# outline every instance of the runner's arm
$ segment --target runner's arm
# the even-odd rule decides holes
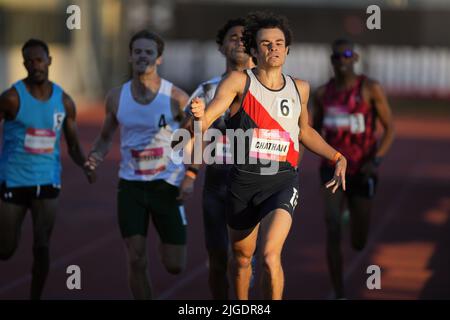
[[[244,72],[233,71],[224,78],[219,84],[214,97],[212,101],[205,107],[205,103],[200,98],[193,98],[191,105],[191,111],[196,120],[200,121],[200,126],[203,133],[210,127],[212,123],[222,115],[231,105],[236,96],[244,90],[246,79]]]
[[[304,146],[309,150],[318,155],[329,160],[333,160],[334,156],[338,152],[328,144],[313,127],[310,126],[307,105],[309,97],[309,85],[306,81],[296,80],[297,85],[301,94],[302,108],[301,114],[299,119],[299,123],[301,135],[301,141]]]
[[[392,114],[391,109],[388,102],[385,94],[381,86],[378,82],[372,81],[369,84],[369,89],[371,93],[371,96],[375,105],[378,117],[379,120],[383,128],[383,134],[377,152],[375,156],[380,158],[384,156],[387,152],[391,146],[395,136],[395,132]]]
[[[90,170],[94,170],[105,157],[110,150],[112,145],[113,136],[118,126],[117,113],[120,95],[120,88],[116,88],[111,90],[108,94],[106,99],[105,110],[105,117],[103,125],[100,134],[96,139],[92,148],[89,154],[88,159],[85,164]]]
[[[90,184],[91,183],[95,182],[96,178],[95,174],[89,170],[84,166],[86,159],[84,152],[80,144],[78,136],[78,132],[76,122],[76,107],[74,102],[72,98],[64,92],[63,95],[63,103],[65,110],[66,115],[63,124],[63,130],[67,145],[69,155],[74,162],[75,163],[82,168]]]
[[[322,102],[322,97],[324,93],[324,88],[323,86],[319,88],[318,88],[314,96],[313,103],[313,127],[319,134],[322,132],[323,120],[324,112]]]
[[[203,85],[201,83],[191,95],[188,100],[186,104],[184,105],[183,110],[185,117],[180,125],[180,129],[188,130],[191,134],[190,135],[190,139],[187,141],[183,151],[185,152],[186,159],[189,159],[191,164],[187,168],[193,168],[194,172],[200,170],[202,164],[194,163],[194,158],[193,153],[195,142],[195,138],[193,135],[194,131],[193,124],[193,116],[190,110],[190,105],[193,99],[197,97],[204,97],[205,93]],[[172,147],[176,147],[174,146],[181,142],[179,141],[172,141]],[[195,150],[198,152],[202,152],[202,150]]]
[[[186,117],[185,111],[184,110],[187,103],[188,103],[189,97],[186,92],[175,86],[173,86],[172,91],[171,103],[171,107],[173,111],[174,117],[177,121],[182,122]]]
[[[325,185],[327,188],[334,186],[332,192],[334,193],[341,184],[345,191],[345,174],[347,163],[346,159],[326,142],[316,130],[310,126],[309,122],[307,105],[308,101],[310,88],[308,83],[300,80],[295,80],[301,96],[302,105],[302,109],[299,122],[301,137],[301,143],[309,150],[318,155],[336,163],[334,178]]]
[[[4,119],[14,119],[16,115],[17,111],[19,107],[19,97],[17,92],[14,88],[10,88],[2,93],[0,96],[0,121]]]
[[[65,109],[66,115],[63,124],[63,129],[68,149],[68,152],[71,158],[78,166],[83,167],[86,160],[84,152],[81,146],[79,141],[76,120],[76,107],[74,102],[72,98],[64,92],[63,95],[63,104]]]

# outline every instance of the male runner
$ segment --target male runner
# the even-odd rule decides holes
[[[204,131],[221,115],[230,108],[230,117],[227,123],[228,128],[244,130],[252,136],[248,143],[234,145],[238,147],[244,145],[244,161],[236,162],[242,155],[239,149],[234,151],[235,163],[230,173],[227,200],[227,221],[233,251],[235,292],[238,299],[248,299],[248,291],[251,272],[251,260],[255,250],[258,233],[261,233],[260,251],[263,256],[263,292],[265,298],[281,300],[284,286],[284,276],[281,263],[281,251],[291,226],[292,216],[297,203],[298,193],[298,183],[297,168],[299,153],[299,139],[310,150],[336,163],[335,176],[328,182],[327,187],[333,187],[333,193],[341,184],[345,189],[345,179],[346,159],[328,145],[308,123],[308,112],[306,107],[309,93],[309,86],[307,82],[283,75],[282,70],[292,39],[291,32],[284,18],[270,13],[256,13],[248,15],[244,35],[244,41],[247,52],[257,61],[257,67],[244,72],[236,71],[230,72],[220,83],[215,96],[206,109],[201,99],[195,98],[190,106],[192,112]]]
[[[36,39],[30,39],[22,47],[24,65],[28,74],[26,78],[17,82],[0,96],[0,115],[4,120],[2,142],[2,152],[0,158],[0,235],[0,260],[7,260],[13,255],[18,245],[22,225],[27,209],[31,211],[33,223],[33,258],[31,289],[30,294],[31,299],[40,299],[49,270],[50,262],[49,251],[50,239],[56,215],[61,182],[60,137],[62,128],[68,147],[68,152],[72,160],[86,172],[89,182],[94,182],[95,176],[83,168],[85,157],[77,136],[75,104],[69,95],[59,86],[48,79],[48,71],[52,61],[47,43]]]
[[[368,235],[370,215],[377,182],[377,170],[382,158],[390,148],[394,138],[394,127],[390,108],[385,95],[379,83],[363,75],[355,75],[354,66],[359,57],[354,49],[354,45],[350,40],[340,39],[333,42],[331,60],[335,76],[317,90],[314,113],[314,126],[317,131],[322,133],[326,141],[335,148],[339,149],[348,160],[347,192],[339,191],[334,196],[327,190],[323,188],[323,195],[325,202],[325,217],[327,229],[327,252],[328,266],[337,299],[344,297],[344,289],[342,275],[342,261],[340,244],[341,234],[341,215],[346,201],[350,216],[351,239],[353,248],[358,251],[364,248]],[[327,181],[333,174],[333,164],[327,161],[322,161],[320,172],[322,182]],[[378,146],[375,134],[377,119],[383,129],[383,135]]]
[[[180,201],[185,195],[178,190],[185,174],[184,165],[172,159],[170,144],[172,132],[177,129],[184,116],[183,108],[187,103],[188,95],[183,91],[159,76],[158,67],[162,61],[164,42],[158,35],[147,31],[140,31],[132,37],[129,44],[130,56],[129,60],[133,71],[132,79],[121,86],[110,90],[106,100],[106,116],[101,130],[85,165],[93,171],[105,157],[110,149],[114,132],[120,126],[121,140],[121,160],[119,174],[120,178],[117,195],[118,217],[121,234],[124,239],[128,255],[129,273],[129,285],[135,299],[149,299],[153,298],[147,267],[147,251],[146,238],[150,216],[160,237],[160,254],[166,270],[174,275],[184,270],[186,257],[186,220],[183,207]]]
[[[214,141],[215,145],[215,150],[213,163],[206,166],[203,194],[203,216],[206,246],[209,260],[209,285],[211,293],[214,299],[224,300],[228,299],[228,292],[229,286],[227,276],[228,256],[229,246],[228,233],[225,215],[226,201],[226,181],[231,168],[230,147],[225,134],[226,127],[225,122],[229,115],[228,109],[224,114],[219,117],[211,126],[221,131],[223,135],[218,141]],[[191,96],[187,109],[192,99],[196,97],[202,97],[207,105],[213,99],[217,86],[226,75],[233,71],[242,71],[254,66],[243,45],[242,38],[245,22],[245,18],[229,19],[217,33],[216,40],[220,51],[226,59],[226,69],[224,74],[201,83]],[[187,169],[196,174],[199,166],[193,165]],[[189,126],[191,114],[184,120]]]

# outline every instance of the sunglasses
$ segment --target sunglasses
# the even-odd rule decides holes
[[[353,57],[354,53],[352,50],[346,50],[341,53],[338,52],[334,52],[331,56],[332,59],[337,60],[342,57],[347,58],[347,59]]]

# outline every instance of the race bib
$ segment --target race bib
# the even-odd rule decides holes
[[[26,152],[34,154],[48,154],[53,153],[56,140],[56,134],[53,130],[47,129],[41,129],[27,128],[24,143],[24,147]]]
[[[253,133],[250,150],[250,156],[255,158],[272,160],[280,162],[286,161],[287,155],[289,150],[290,140],[290,135],[287,131],[274,130],[262,129],[254,128]]]
[[[357,134],[365,132],[365,126],[364,117],[362,113],[349,114],[347,113],[328,113],[324,119],[324,127],[336,130],[340,129],[349,130],[353,134]]]
[[[135,174],[137,175],[152,176],[158,174],[166,169],[167,159],[163,147],[156,147],[154,148],[148,148],[141,150],[131,150],[132,160],[133,165]]]
[[[355,134],[357,134],[365,132],[365,126],[364,117],[362,113],[356,113],[350,115],[350,131]]]

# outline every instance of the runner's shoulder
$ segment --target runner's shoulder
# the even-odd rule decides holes
[[[64,91],[63,91],[62,95],[62,99],[63,105],[65,110],[68,115],[74,115],[76,111],[76,106],[74,101],[70,95]]]
[[[310,88],[310,83],[305,80],[304,80],[297,78],[292,77],[292,78],[294,81],[298,91],[301,96],[302,99],[304,99],[308,97],[309,96]]]
[[[230,71],[225,77],[225,79],[231,79],[235,81],[246,81],[246,80],[248,76],[246,72],[244,71]]]
[[[12,87],[4,91],[0,96],[0,100],[2,104],[6,104],[9,106],[18,106],[19,104],[19,95],[16,89],[12,85]]]
[[[172,85],[172,98],[176,100],[177,101],[184,101],[189,99],[189,97],[187,93],[185,91],[174,85]]]
[[[315,90],[315,97],[318,99],[322,98],[325,95],[327,84],[324,84],[320,86]]]
[[[109,91],[106,96],[106,107],[107,111],[111,111],[115,114],[117,112],[121,94],[122,86],[118,86],[111,89]]]
[[[17,91],[13,86],[5,91],[0,95],[0,120],[4,118],[9,119],[11,119],[15,117],[19,107],[20,102],[19,95]]]
[[[369,97],[374,98],[372,97],[377,96],[381,93],[383,93],[383,89],[380,83],[380,82],[375,79],[367,77],[365,77],[363,86],[363,90],[366,91],[369,96]]]
[[[230,73],[226,75],[226,76],[221,83],[221,84],[226,82],[227,85],[234,88],[234,91],[239,92],[243,92],[247,82],[248,76],[246,72],[244,71],[231,71]]]

